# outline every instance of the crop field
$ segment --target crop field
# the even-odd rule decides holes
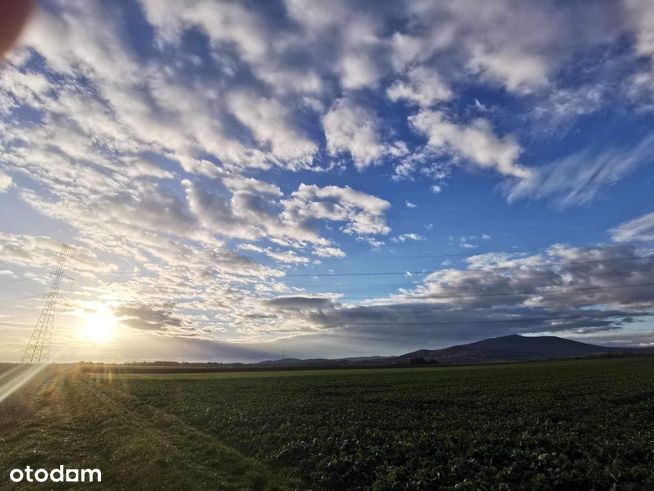
[[[0,404],[0,486],[8,486],[8,469],[28,465],[45,468],[65,464],[102,469],[104,487],[132,489],[354,489],[654,489],[654,358],[643,357],[461,367],[200,374],[86,374],[73,367],[51,367]]]

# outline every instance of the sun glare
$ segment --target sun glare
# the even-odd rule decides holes
[[[114,336],[114,330],[116,323],[116,319],[112,311],[107,305],[99,304],[89,312],[85,314],[84,323],[81,328],[81,333],[83,337],[98,344],[103,344],[111,342]]]

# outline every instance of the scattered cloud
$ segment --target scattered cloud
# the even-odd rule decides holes
[[[517,159],[522,150],[515,139],[510,136],[499,138],[494,134],[490,124],[487,120],[479,119],[466,126],[458,125],[449,121],[440,111],[426,110],[420,112],[411,118],[412,125],[421,133],[427,137],[429,147],[436,151],[451,153],[455,156],[481,168],[491,168],[504,175],[525,178],[530,175],[530,170],[518,164]]]
[[[654,134],[649,134],[634,145],[606,149],[594,147],[586,149],[532,170],[531,174],[506,184],[505,191],[510,201],[522,198],[549,198],[562,207],[586,203],[593,199],[601,190],[614,184],[630,172],[650,159],[654,145]]]
[[[398,243],[401,243],[409,241],[422,241],[426,240],[424,236],[414,233],[405,233],[391,238],[391,241]]]
[[[409,71],[405,79],[397,82],[390,86],[387,90],[387,94],[390,99],[394,101],[403,100],[416,104],[421,107],[428,107],[439,101],[446,101],[452,97],[452,92],[443,82],[437,72],[423,67],[418,67]]]
[[[293,193],[289,199],[283,202],[284,208],[282,215],[284,222],[295,224],[300,227],[310,227],[315,220],[326,220],[346,223],[342,229],[345,233],[366,235],[371,234],[388,234],[390,230],[386,223],[384,214],[390,206],[389,202],[374,196],[354,190],[347,186],[343,187],[334,186],[320,187],[313,185],[301,184],[297,191]]]
[[[626,222],[611,230],[613,240],[618,242],[641,241],[654,241],[654,212],[652,212]]]
[[[8,175],[1,171],[0,172],[0,193],[7,191],[13,184],[13,182],[12,178]]]
[[[625,0],[624,4],[626,8],[628,21],[632,23],[635,28],[636,48],[639,54],[650,57],[654,57],[654,7],[651,2],[644,0]]]
[[[435,338],[440,343],[448,344],[513,333],[563,332],[576,334],[610,332],[624,327],[649,314],[654,304],[654,293],[641,285],[654,283],[654,261],[651,256],[640,254],[633,246],[621,245],[581,248],[556,244],[543,253],[530,256],[518,256],[507,254],[486,254],[469,257],[466,269],[445,268],[430,274],[415,288],[384,299],[377,299],[366,305],[350,306],[334,302],[328,306],[321,302],[306,308],[303,315],[310,321],[338,334],[338,339],[355,340],[373,339],[382,346],[424,347],[433,345]],[[316,334],[319,339],[329,344],[329,338]]]
[[[388,145],[383,142],[378,120],[374,114],[368,109],[347,99],[339,99],[324,117],[323,122],[328,151],[334,155],[344,152],[349,152],[358,170],[369,166],[380,164],[383,157],[389,154],[398,154],[403,152],[401,145]]]

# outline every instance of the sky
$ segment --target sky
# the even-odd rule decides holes
[[[486,0],[345,1],[273,0],[269,1],[42,1],[18,45],[0,68],[0,361],[19,361],[47,293],[62,242],[73,246],[56,317],[53,360],[137,361],[141,360],[254,361],[284,357],[340,357],[397,354],[420,348],[435,348],[509,334],[554,335],[605,345],[652,346],[654,338],[654,3],[648,0],[546,1]]]

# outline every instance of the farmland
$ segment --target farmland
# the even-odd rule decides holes
[[[654,357],[636,357],[463,367],[198,374],[84,374],[74,367],[52,367],[0,404],[0,466],[5,486],[9,469],[27,464],[46,468],[64,464],[101,468],[104,484],[123,488],[213,489],[418,489],[541,488],[652,489],[654,480]]]

